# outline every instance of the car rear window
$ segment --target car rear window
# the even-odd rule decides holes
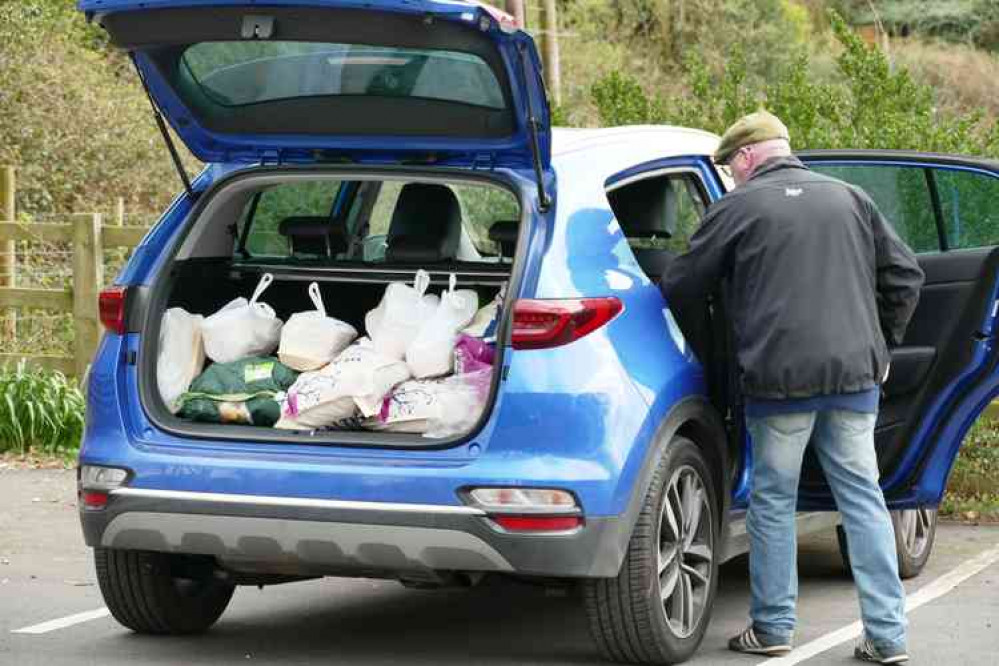
[[[228,108],[287,99],[336,96],[361,96],[391,98],[418,98],[454,102],[493,109],[503,109],[505,105],[501,86],[487,63],[477,55],[453,51],[330,43],[294,42],[200,42],[187,47],[181,58],[182,66],[190,78],[214,104]]]

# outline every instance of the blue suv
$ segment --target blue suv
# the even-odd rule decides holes
[[[665,127],[553,130],[534,42],[505,15],[477,3],[436,0],[81,0],[81,9],[131,55],[185,186],[100,300],[106,331],[88,375],[88,423],[79,458],[80,517],[106,603],[117,621],[139,633],[176,634],[204,631],[220,617],[237,585],[265,585],[324,576],[382,577],[417,586],[471,585],[489,573],[578,581],[598,647],[610,659],[648,663],[682,662],[697,649],[710,617],[721,562],[745,550],[747,484],[752,464],[743,425],[723,292],[705,302],[703,328],[685,338],[657,287],[658,278],[728,183],[709,160],[718,138],[702,131]],[[319,282],[329,311],[359,328],[389,282],[409,279],[421,268],[440,286],[453,274],[460,285],[498,303],[497,354],[487,407],[470,432],[447,438],[362,430],[306,431],[190,422],[174,416],[156,389],[161,315],[171,306],[209,315],[270,272],[276,280],[264,299],[284,318],[308,307],[305,284]],[[903,575],[916,575],[930,553],[939,501],[963,435],[999,389],[996,347],[999,163],[945,156],[845,150],[801,154],[813,168],[863,186],[916,251],[927,280],[904,345],[894,350],[876,436],[882,484],[895,518]],[[806,459],[800,494],[801,516],[835,516],[835,505],[815,458]],[[207,166],[193,181],[187,177],[171,139],[175,135]]]

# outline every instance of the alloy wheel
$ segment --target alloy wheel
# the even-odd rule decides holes
[[[711,583],[715,545],[711,504],[701,476],[693,467],[686,465],[675,470],[666,487],[662,500],[658,539],[658,571],[660,595],[663,609],[670,630],[680,639],[691,635],[699,625],[707,605]]]
[[[898,510],[900,522],[900,541],[909,557],[913,559],[919,559],[928,546],[931,529],[934,518],[933,513],[936,509],[926,508]]]

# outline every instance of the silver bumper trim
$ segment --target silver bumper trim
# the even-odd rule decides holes
[[[485,516],[485,512],[478,508],[463,506],[391,503],[269,496],[146,489],[123,487],[110,492],[111,497],[126,497],[169,500],[175,501],[209,502],[243,506],[337,509],[397,513],[439,514],[450,515]]]

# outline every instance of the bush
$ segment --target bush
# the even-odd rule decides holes
[[[688,92],[676,98],[646,94],[636,78],[615,71],[598,81],[590,90],[602,124],[661,122],[701,128],[720,133],[739,117],[764,104],[788,124],[794,148],[824,148],[833,147],[903,149],[987,155],[999,155],[999,133],[995,121],[985,122],[983,113],[959,115],[942,114],[936,110],[933,88],[915,81],[906,68],[893,68],[882,51],[865,45],[837,14],[830,13],[829,21],[841,50],[836,59],[838,81],[814,82],[811,57],[802,52],[767,83],[753,80],[744,52],[736,48],[724,65],[714,69],[697,55],[686,60],[684,70]]]
[[[999,520],[999,421],[983,416],[966,437],[949,478],[947,492],[941,505],[941,514],[974,519],[982,518]]]
[[[0,69],[3,73],[0,97],[0,163],[18,166],[18,207],[28,213],[109,211],[116,196],[123,196],[131,210],[160,210],[181,187],[152,116],[150,106],[129,60],[123,54],[109,49],[102,29],[86,24],[83,15],[73,9],[73,0],[24,0],[0,4]]]
[[[22,362],[13,367],[8,366],[0,368],[0,451],[15,451],[23,455],[33,450],[51,454],[76,450],[79,446],[84,424],[84,397],[74,383],[58,372],[29,368]]]

